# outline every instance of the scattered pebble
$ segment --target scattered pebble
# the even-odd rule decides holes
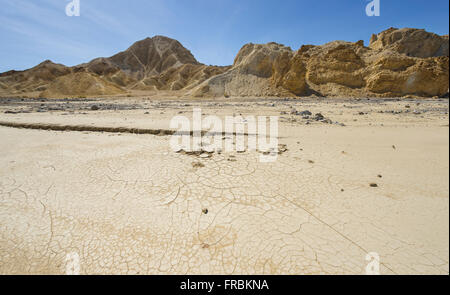
[[[279,144],[278,149],[278,154],[280,154],[280,155],[288,151],[287,146],[286,144]]]
[[[324,119],[325,117],[320,113],[318,113],[316,114],[314,119],[317,121],[325,120]]]
[[[202,168],[206,166],[202,163],[200,162],[193,162],[192,165],[194,168]]]

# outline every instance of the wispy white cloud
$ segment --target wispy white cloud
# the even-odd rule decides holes
[[[119,22],[99,9],[85,7],[83,18],[68,17],[65,13],[65,7],[70,0],[42,0],[38,1],[10,0],[0,0],[1,9],[0,14],[0,33],[3,38],[11,38],[23,40],[28,46],[33,47],[36,53],[41,55],[43,59],[52,59],[52,56],[67,56],[69,60],[75,60],[86,61],[90,58],[97,57],[94,53],[104,52],[108,52],[107,48],[102,49],[100,44],[89,38],[89,34],[94,30],[101,31],[110,30],[114,35],[127,34],[131,34]],[[83,4],[86,0],[81,0]]]
[[[47,53],[47,56],[42,58],[51,58],[48,53],[64,53],[65,55],[80,58],[84,58],[93,52],[95,52],[95,48],[84,43],[75,41],[63,35],[56,35],[47,33],[43,33],[40,29],[8,17],[0,16],[0,21],[4,27],[16,34],[19,34],[26,38],[28,44],[38,50]]]

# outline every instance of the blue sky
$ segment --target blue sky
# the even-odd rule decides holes
[[[448,34],[449,20],[449,0],[381,0],[381,17],[367,17],[364,10],[370,0],[280,0],[276,1],[260,0],[81,0],[81,15],[77,17],[67,17],[64,9],[71,0],[0,0],[0,73],[12,69],[21,70],[31,67],[47,59],[70,66],[89,61],[97,57],[107,57],[125,49],[138,40],[156,35],[164,35],[178,40],[193,53],[198,60],[206,64],[227,65],[232,64],[235,56],[243,45],[250,42],[257,43],[278,42],[297,49],[304,44],[321,44],[335,40],[357,41],[363,39],[367,44],[372,33],[377,33],[390,27],[409,27],[422,28],[442,35]]]

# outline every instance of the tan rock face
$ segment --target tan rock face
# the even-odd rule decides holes
[[[355,43],[336,41],[320,46],[303,46],[295,53],[288,48],[281,45],[271,43],[263,45],[248,44],[241,49],[231,70],[223,74],[206,81],[196,89],[195,96],[220,96],[224,95],[243,96],[280,96],[284,95],[303,96],[314,94],[321,96],[362,97],[360,96],[378,97],[401,96],[410,95],[427,97],[438,96],[444,96],[448,91],[449,68],[448,63],[450,59],[446,56],[425,58],[411,57],[389,49],[374,49],[370,47],[365,47],[361,41]]]
[[[446,57],[423,59],[414,59],[403,57],[403,60],[399,60],[399,57],[393,57],[394,61],[389,61],[389,57],[383,57],[379,62],[382,66],[387,64],[395,68],[393,70],[387,69],[376,70],[377,64],[367,77],[367,89],[372,92],[386,96],[400,96],[407,95],[430,96],[442,96],[448,92],[448,75],[449,69],[448,65],[449,59]]]
[[[192,92],[194,96],[267,96],[292,95],[289,89],[300,94],[304,92],[302,85],[304,76],[300,67],[299,61],[293,59],[294,53],[291,48],[275,43],[270,43],[266,44],[247,44],[240,50],[231,69],[223,74],[211,78],[199,86]]]
[[[369,47],[365,47],[363,41],[351,42],[337,41],[318,46],[306,45],[295,51],[288,47],[276,43],[260,44],[247,44],[239,51],[232,66],[228,67],[208,66],[199,63],[190,52],[177,41],[166,37],[158,36],[138,41],[126,50],[111,57],[95,59],[88,63],[70,68],[47,61],[29,70],[21,72],[12,71],[0,74],[0,94],[6,95],[37,91],[41,92],[41,96],[67,96],[112,95],[130,90],[175,91],[196,97],[261,96],[300,96],[381,97],[413,95],[426,97],[447,95],[449,89],[448,36],[441,36],[416,29],[397,29],[391,28],[377,35],[373,35]],[[80,81],[88,88],[77,85]]]
[[[449,40],[448,36],[441,36],[418,29],[407,28],[401,29],[391,28],[385,31],[384,31],[377,35],[373,35],[369,46],[373,49],[383,50],[387,49],[410,56],[422,58],[444,56],[449,56]]]
[[[357,44],[342,42],[333,42],[322,46],[315,47],[309,50],[310,57],[306,62],[308,66],[307,79],[308,86],[319,94],[326,96],[394,96],[414,95],[419,96],[441,96],[448,92],[448,80],[449,76],[448,57],[430,58],[414,58],[387,50],[379,51],[363,47]]]
[[[365,64],[361,56],[357,54],[358,47],[350,43],[344,43],[336,42],[320,47],[313,48],[311,51],[311,57],[306,61],[308,70],[307,77],[310,82],[319,85],[333,83],[352,88],[361,88],[365,86],[365,82],[362,74]]]

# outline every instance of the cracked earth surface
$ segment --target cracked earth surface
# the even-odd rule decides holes
[[[382,274],[449,274],[449,171],[448,160],[449,144],[448,117],[419,120],[415,117],[385,118],[383,127],[352,120],[353,114],[346,119],[346,127],[323,124],[306,125],[280,122],[280,140],[289,149],[273,163],[260,163],[258,152],[212,154],[209,158],[172,152],[168,136],[89,132],[63,132],[0,127],[0,274],[65,274],[67,253],[77,253],[80,258],[80,273],[85,274],[365,274],[366,254],[373,251],[380,255]],[[94,113],[81,119],[79,115],[39,114],[0,115],[0,121],[60,123],[92,122],[101,125],[146,125],[141,111],[124,111],[120,113]],[[221,115],[237,112],[253,113],[251,106],[229,106],[205,108],[207,113]],[[176,112],[162,114],[159,109],[151,113],[153,125],[161,129]],[[331,106],[319,103],[308,106],[337,116],[346,110],[343,106]],[[275,114],[268,108],[260,114]],[[370,187],[370,183],[377,183],[378,187]]]

